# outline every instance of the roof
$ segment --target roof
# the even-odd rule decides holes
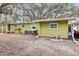
[[[53,21],[65,21],[68,20],[66,21],[71,20],[76,20],[71,18],[65,18],[61,19],[57,18],[59,19],[44,19],[33,21],[36,22],[42,22]]]
[[[13,25],[18,24],[16,25],[25,24],[30,23],[32,22],[27,22],[25,23],[14,23],[10,24]]]
[[[57,19],[46,19],[34,20],[33,22],[42,22],[53,21],[67,21],[70,20],[68,21],[76,20],[72,18],[60,18],[62,19],[59,18]],[[11,25],[17,24],[21,24],[32,23],[32,22],[27,22],[25,23],[14,23]]]
[[[71,21],[71,24],[79,24],[79,20],[73,20],[75,21]]]

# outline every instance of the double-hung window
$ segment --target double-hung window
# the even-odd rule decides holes
[[[50,29],[57,29],[58,27],[58,23],[50,23],[49,26]]]

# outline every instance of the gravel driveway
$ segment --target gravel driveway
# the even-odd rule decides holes
[[[75,56],[73,55],[78,56],[79,54],[79,45],[76,44],[69,40],[65,40],[63,41],[55,39],[56,40],[51,40],[51,38],[47,38],[41,37],[37,39],[36,40],[35,36],[31,35],[26,35],[12,34],[0,34],[0,56]]]

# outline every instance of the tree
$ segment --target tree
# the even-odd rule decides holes
[[[1,15],[1,14],[5,14],[4,10],[7,5],[8,7],[9,3],[3,3],[1,4],[0,5],[0,17]],[[4,22],[2,20],[2,25],[3,23],[2,27],[2,31],[3,33],[3,28]]]
[[[21,4],[17,4],[16,3],[17,13],[19,10],[20,14],[18,13],[16,14],[20,17],[23,17],[23,21],[28,20],[32,20],[30,21],[35,20],[41,19],[54,18],[58,18],[71,17],[73,13],[72,9],[73,7],[73,5],[72,4],[64,3],[49,3],[51,4],[45,3],[30,3],[24,4],[26,3],[23,4],[19,3]]]

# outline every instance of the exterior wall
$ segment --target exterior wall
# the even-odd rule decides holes
[[[28,23],[24,24],[24,27],[22,27],[21,32],[24,33],[26,32],[24,31],[31,31],[31,23]]]
[[[15,26],[15,33],[19,33],[17,34],[22,33],[22,29],[23,27],[21,26],[25,24],[18,24],[16,28]],[[20,27],[20,31],[19,29]]]
[[[40,28],[39,35],[41,36],[45,36],[54,37],[59,36],[61,38],[68,38],[68,21],[54,21],[50,22],[41,22],[39,23],[40,25],[39,24]],[[58,29],[49,29],[49,24],[52,23],[58,23]]]
[[[10,28],[10,32],[15,32],[15,31],[14,28],[15,30],[15,25],[11,25]]]
[[[47,21],[43,22],[38,22],[36,23],[37,27],[37,31],[40,36],[44,36],[53,37],[60,36],[60,38],[68,38],[68,21],[64,20],[66,21],[53,21],[45,22]],[[32,23],[27,23],[25,24],[21,24],[17,25],[17,27],[14,26],[16,25],[11,25],[11,29],[10,27],[11,30],[9,31],[17,33],[20,31],[18,30],[16,30],[14,29],[21,28],[21,33],[25,33],[25,31],[31,31],[32,29]],[[49,29],[49,24],[52,23],[58,23],[58,29]],[[24,27],[21,26],[24,25]]]
[[[14,23],[12,26],[11,24],[10,31],[10,32],[19,33],[19,32],[18,28],[22,29],[22,25],[24,24],[17,24],[16,28]],[[20,31],[21,33],[21,30]]]
[[[24,24],[20,24],[16,26],[18,27],[15,27],[15,25],[11,25],[11,32],[19,33],[18,32],[20,31],[18,30],[14,30],[20,28],[21,28],[21,33],[25,33],[25,31],[32,31],[32,23],[28,23]],[[36,23],[36,27],[38,31],[38,23]],[[24,25],[24,27],[21,26]]]
[[[27,23],[26,27],[27,25],[26,29],[27,27],[27,31],[31,31],[31,26],[32,24],[31,23]]]
[[[21,33],[24,33],[27,29],[26,28],[26,24],[21,24],[20,29],[21,27]],[[24,26],[24,27],[21,26],[25,25]]]
[[[10,32],[19,33],[19,32],[18,28],[22,29],[20,30],[22,34],[23,33],[26,31],[30,31],[31,29],[31,23],[27,23],[25,24],[18,24],[16,28],[14,23],[12,26],[11,24]],[[21,26],[24,25],[24,27]]]

